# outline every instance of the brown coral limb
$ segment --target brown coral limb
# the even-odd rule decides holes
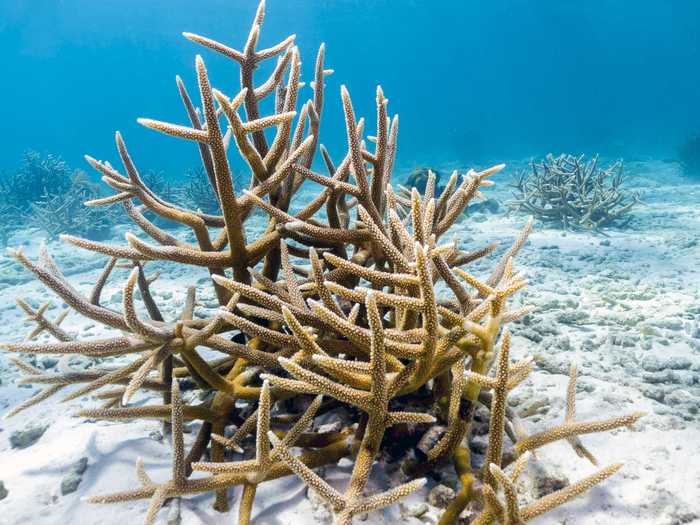
[[[47,399],[63,389],[67,385],[62,382],[57,384],[53,384],[37,392],[29,398],[12,409],[2,417],[6,419],[12,417],[21,412]],[[26,374],[37,377],[43,377],[43,372],[39,369],[15,357],[11,357],[9,361]]]
[[[189,487],[189,482],[186,475],[183,430],[184,411],[180,396],[180,392],[177,380],[173,380],[171,391],[172,399],[170,418],[172,425],[172,446],[173,450],[172,477],[170,481],[162,484],[156,484],[146,473],[143,467],[143,462],[139,459],[136,466],[137,476],[143,488],[137,492],[147,498],[150,493],[151,500],[144,521],[144,525],[152,525],[155,521],[158,512],[167,499],[186,494]],[[117,494],[87,498],[87,502],[102,503],[121,501],[125,495],[117,492]]]
[[[445,233],[454,223],[466,208],[475,195],[476,196],[480,187],[489,185],[488,177],[501,171],[506,165],[500,164],[477,173],[472,170],[465,175],[462,182],[455,192],[446,202],[445,206],[446,210],[444,216],[436,226],[435,231],[438,237]]]
[[[182,33],[186,38],[220,53],[240,64],[240,85],[247,90],[245,98],[245,107],[248,119],[253,120],[259,118],[259,100],[273,91],[272,87],[261,87],[257,92],[254,86],[253,73],[261,61],[275,56],[285,51],[294,41],[296,35],[291,35],[276,45],[259,51],[256,48],[265,12],[265,4],[264,0],[259,5],[247,40],[242,51],[236,50],[213,40],[190,33]],[[253,135],[254,142],[256,150],[263,156],[267,153],[268,149],[267,141],[262,131],[256,131]],[[273,71],[272,78],[277,77],[281,72]]]
[[[60,325],[66,317],[70,310],[64,310],[59,313],[53,321],[46,318],[44,314],[51,304],[48,301],[35,310],[25,301],[21,298],[17,298],[16,303],[27,315],[27,319],[37,324],[34,330],[27,335],[26,339],[30,341],[45,331],[60,341],[69,341],[73,339],[67,332],[60,328]]]
[[[567,388],[565,423],[574,423],[575,419],[575,396],[576,388],[577,368],[575,363],[571,363],[570,368],[570,376]],[[567,438],[567,440],[579,457],[584,457],[590,461],[593,465],[598,465],[598,461],[592,453],[583,445],[578,436],[572,436]]]
[[[451,455],[467,432],[469,423],[460,412],[462,409],[462,401],[464,385],[464,368],[465,364],[464,360],[459,360],[452,368],[451,372],[452,378],[452,382],[450,386],[450,392],[449,403],[447,409],[447,429],[443,436],[427,454],[428,461],[435,465],[439,463]]]
[[[490,464],[488,468],[503,490],[505,503],[501,502],[490,487],[484,487],[484,499],[486,506],[485,510],[475,518],[473,523],[480,525],[492,524],[497,520],[504,525],[515,525],[524,523],[552,510],[581,495],[614,474],[621,468],[623,464],[617,463],[603,468],[591,475],[552,493],[542,497],[527,505],[523,506],[519,505],[514,477],[506,475],[496,464]]]
[[[192,464],[193,470],[222,474],[244,474],[243,492],[239,506],[238,524],[246,525],[250,522],[257,486],[269,476],[275,463],[279,461],[281,452],[278,446],[270,450],[268,438],[270,431],[270,411],[272,403],[268,380],[264,380],[261,390],[256,417],[253,421],[257,421],[256,432],[256,459],[235,462],[219,463],[198,462]],[[285,434],[281,442],[285,446],[294,446],[303,431],[311,422],[321,403],[321,397],[317,396],[298,420]],[[230,440],[217,436],[217,440],[229,448],[238,448],[236,436]],[[244,432],[250,428],[246,426]]]
[[[390,425],[405,422],[433,422],[432,416],[420,414],[388,412],[389,395],[386,369],[385,338],[381,320],[373,292],[369,292],[364,299],[370,330],[370,364],[369,369],[371,373],[370,392],[364,392],[340,385],[285,359],[281,359],[282,365],[310,391],[320,391],[355,405],[367,412],[369,417],[355,459],[355,464],[346,493],[342,496],[338,493],[330,492],[324,482],[319,484],[318,477],[301,469],[302,474],[296,471],[301,466],[289,455],[284,456],[290,467],[308,483],[327,497],[339,511],[337,523],[348,523],[351,518],[360,508],[373,509],[386,505],[408,494],[409,486],[404,489],[397,489],[388,492],[383,496],[362,500],[361,495],[366,483],[375,457],[379,450],[385,428]],[[283,388],[289,384],[271,376],[273,383],[278,382]],[[295,327],[298,334],[300,327]]]
[[[608,466],[587,477],[580,480],[566,487],[539,499],[521,509],[521,514],[524,521],[528,521],[551,510],[584,493],[614,474],[623,466],[620,462]]]
[[[570,380],[567,389],[567,411],[564,423],[546,430],[525,437],[515,444],[515,452],[520,455],[528,451],[533,451],[547,444],[563,439],[569,441],[578,455],[589,459],[592,463],[597,464],[590,452],[579,442],[579,435],[608,431],[621,427],[629,427],[645,414],[642,411],[606,419],[587,422],[574,422],[574,400],[576,377],[576,367],[572,366],[570,372]]]
[[[94,286],[92,292],[90,296],[90,303],[99,306],[100,301],[102,292],[104,287],[118,260],[116,257],[111,257],[108,261],[103,269]]]
[[[55,394],[67,385],[62,384],[54,384],[43,389],[37,392],[32,396],[23,402],[17,405],[3,416],[3,418],[9,418],[47,399]]]
[[[496,465],[500,467],[503,447],[503,438],[505,427],[505,417],[508,389],[509,375],[509,360],[510,338],[509,332],[505,332],[502,337],[500,352],[498,354],[496,371],[493,386],[493,395],[490,409],[489,440],[485,460],[485,465]],[[494,488],[495,482],[492,477],[492,469],[484,472],[483,479]]]
[[[207,144],[211,153],[212,165],[218,197],[223,210],[224,224],[228,240],[231,260],[236,278],[247,282],[249,278],[247,271],[247,255],[245,237],[240,208],[234,192],[232,178],[221,131],[206,68],[201,57],[197,55],[196,68],[205,120],[206,129],[189,128],[148,119],[138,119],[142,125],[170,135]],[[250,130],[261,130],[268,125],[268,121],[251,124]],[[200,242],[203,250],[211,244],[207,236],[200,236]],[[204,235],[200,225],[199,227],[200,235]],[[269,124],[276,124],[273,120]]]
[[[203,492],[224,490],[228,487],[247,482],[247,478],[234,475],[192,480],[187,479],[189,456],[185,458],[182,427],[183,420],[187,415],[187,407],[182,406],[176,381],[174,381],[172,390],[173,400],[170,417],[173,423],[173,475],[171,480],[163,484],[155,484],[144,471],[142,461],[137,461],[137,476],[143,488],[110,495],[92,497],[87,500],[96,503],[106,503],[150,497],[151,503],[147,512],[145,523],[153,523],[159,509],[167,498]],[[312,404],[307,412],[302,418],[300,425],[306,425],[320,403],[320,399]],[[281,468],[271,468],[268,475],[272,479],[286,474]],[[307,460],[312,464],[323,464],[320,458],[309,456]],[[335,456],[331,454],[330,461]]]
[[[401,499],[418,490],[428,481],[424,478],[412,481],[373,496],[348,499],[332,487],[297,458],[292,455],[287,448],[274,434],[269,433],[270,440],[280,449],[280,453],[283,459],[292,471],[304,481],[309,487],[314,489],[331,507],[336,513],[335,524],[340,525],[349,525],[354,515],[370,512],[389,506]]]
[[[515,443],[515,451],[519,455],[510,476],[506,476],[499,466],[500,456],[494,452],[502,441],[501,434],[494,434],[494,425],[503,425],[505,414],[499,407],[505,400],[508,392],[518,384],[531,370],[530,360],[524,360],[507,368],[507,352],[501,351],[496,378],[490,378],[471,372],[467,373],[470,380],[485,388],[493,389],[487,458],[488,471],[484,473],[483,480],[491,486],[482,488],[485,510],[474,522],[481,524],[492,523],[498,518],[501,523],[523,523],[577,496],[616,472],[622,466],[617,464],[605,468],[583,480],[534,502],[521,510],[517,502],[517,496],[514,484],[522,471],[531,452],[544,445],[562,439],[569,441],[578,455],[589,459],[592,463],[597,464],[595,459],[579,440],[581,434],[611,430],[623,426],[629,426],[644,414],[638,413],[593,422],[579,423],[574,421],[575,408],[574,401],[576,374],[576,367],[572,364],[567,392],[567,408],[564,424],[532,435],[523,437]],[[498,485],[504,490],[505,504],[493,500],[493,493]]]

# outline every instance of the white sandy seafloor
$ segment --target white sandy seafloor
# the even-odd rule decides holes
[[[620,472],[584,496],[535,521],[540,524],[676,525],[700,522],[700,202],[700,182],[682,178],[676,164],[650,161],[626,165],[630,185],[640,191],[646,204],[635,209],[635,219],[625,230],[609,230],[607,236],[584,233],[567,233],[538,225],[515,263],[531,282],[514,304],[529,303],[537,308],[524,322],[513,325],[515,359],[534,354],[537,365],[529,380],[512,394],[511,404],[529,432],[562,422],[569,362],[578,362],[577,417],[580,421],[638,411],[649,412],[632,430],[623,429],[581,438],[603,464],[624,462]],[[79,498],[137,487],[134,461],[141,456],[153,480],[163,481],[169,478],[170,444],[159,436],[159,421],[103,422],[70,416],[79,408],[97,405],[88,397],[61,404],[59,395],[13,418],[0,420],[0,479],[9,493],[0,502],[0,524],[129,524],[142,522],[148,503],[139,501],[113,505],[90,505]],[[309,498],[301,481],[291,477],[260,486],[254,509],[254,524],[299,524],[328,523],[328,512]],[[29,330],[13,301],[20,295],[36,306],[49,297],[41,285],[28,280],[3,256],[0,263],[0,341],[20,341]],[[565,442],[541,448],[528,471],[521,491],[524,502],[534,497],[538,483],[572,482],[593,472],[595,467],[577,456]],[[497,213],[475,213],[450,231],[465,248],[474,248],[498,238],[504,248],[527,219],[521,213],[506,214],[503,205]],[[175,317],[184,299],[185,285],[209,280],[205,273],[191,274],[173,264],[152,264],[163,272],[152,288],[167,317]],[[51,241],[48,246],[78,289],[89,291],[105,259]],[[434,481],[423,492],[387,510],[364,516],[364,523],[435,523],[440,512],[435,507],[420,508]],[[182,499],[180,512],[181,524],[235,524],[240,489],[231,490],[232,510],[226,515],[212,510],[210,495]],[[19,373],[0,355],[0,415],[31,395],[36,389],[18,383]],[[84,338],[105,335],[101,326],[70,313],[63,326]],[[49,426],[36,443],[24,449],[11,449],[10,435],[36,425]],[[83,456],[89,461],[76,492],[61,496],[60,484]],[[104,303],[119,308],[124,269],[104,290]],[[371,484],[378,489],[403,481],[378,465]],[[336,468],[325,468],[326,477],[341,488],[350,468],[346,459]],[[496,187],[486,189],[486,195],[502,202],[508,199],[507,177],[500,176]],[[21,237],[26,254],[36,255],[40,234]],[[160,512],[158,523],[176,523],[172,501]],[[474,274],[485,275],[495,259],[495,255],[469,268]],[[54,369],[57,359],[39,356],[35,362],[39,368]],[[199,296],[200,307],[215,306],[212,294]],[[90,360],[74,359],[75,368],[93,366]],[[54,300],[51,316],[60,311],[60,301]],[[454,475],[446,472],[443,481],[448,484]],[[191,443],[196,427],[185,438]],[[114,234],[122,240],[123,228]]]

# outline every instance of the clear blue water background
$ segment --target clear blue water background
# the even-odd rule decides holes
[[[370,134],[374,128],[374,88],[381,83],[390,101],[390,111],[400,113],[400,165],[427,164],[455,161],[465,164],[542,155],[563,150],[633,158],[674,157],[680,143],[700,128],[700,0],[583,1],[545,0],[447,1],[407,0],[269,0],[260,46],[270,45],[295,32],[304,63],[304,80],[310,80],[318,44],[327,42],[327,65],[337,72],[327,79],[328,93],[321,139],[338,158],[344,153],[344,131],[339,101],[339,84],[348,84],[358,114],[368,117]],[[175,87],[174,76],[180,73],[194,93],[194,54],[203,53],[214,85],[230,95],[238,88],[238,66],[182,38],[181,31],[198,32],[240,49],[245,40],[256,5],[255,0],[0,0],[0,44],[2,63],[0,135],[3,141],[0,169],[13,167],[27,148],[60,154],[75,166],[84,166],[83,153],[114,161],[113,132],[121,129],[140,168],[162,169],[173,178],[199,163],[195,146],[142,129],[134,120],[141,115],[185,124],[186,118]]]

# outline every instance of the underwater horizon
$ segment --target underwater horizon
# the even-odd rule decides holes
[[[295,28],[304,64],[311,66],[317,45],[326,42],[328,66],[337,72],[329,81],[327,102],[328,118],[340,123],[342,114],[337,93],[341,82],[357,95],[357,115],[371,116],[373,90],[380,83],[402,121],[400,168],[446,162],[471,163],[537,157],[574,150],[593,155],[630,160],[653,158],[676,159],[683,143],[700,131],[700,4],[692,0],[623,2],[611,1],[576,2],[507,0],[491,2],[355,0],[296,0],[273,2],[276,15],[269,17],[261,45],[275,41],[291,23]],[[0,129],[5,141],[0,169],[13,169],[26,149],[60,155],[72,165],[85,170],[84,153],[101,158],[110,153],[115,129],[122,131],[140,165],[177,178],[198,163],[196,148],[179,148],[166,138],[155,139],[135,122],[138,116],[183,121],[174,79],[178,73],[189,86],[194,82],[194,46],[180,35],[184,31],[206,34],[225,43],[245,36],[256,3],[251,0],[207,0],[200,2],[41,0],[36,2],[0,1],[0,43],[4,51],[5,82],[0,87],[0,95],[7,101]],[[215,56],[207,61],[214,83],[230,90],[239,75],[224,58]],[[325,126],[321,140],[332,152],[345,141],[341,126]]]
[[[700,1],[410,0],[0,0],[0,37],[3,59],[0,188],[0,525],[665,525],[700,525],[700,320]]]

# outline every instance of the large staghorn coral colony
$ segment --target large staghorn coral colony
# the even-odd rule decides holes
[[[388,506],[423,486],[427,474],[452,462],[462,486],[441,517],[440,524],[454,523],[467,506],[479,513],[472,523],[516,524],[528,521],[577,496],[620,469],[617,463],[526,505],[519,502],[516,484],[532,452],[553,441],[568,440],[577,454],[597,463],[578,436],[633,424],[641,415],[637,413],[599,421],[577,422],[574,417],[575,367],[571,370],[566,417],[561,425],[529,434],[514,426],[506,398],[533,369],[532,359],[511,362],[507,324],[527,314],[527,308],[509,310],[506,301],[526,284],[512,265],[531,228],[531,222],[483,280],[461,268],[495,250],[493,245],[467,252],[441,240],[482,186],[504,166],[453,176],[438,196],[433,176],[422,195],[414,188],[409,197],[394,193],[390,183],[397,142],[398,117],[390,118],[382,88],[376,88],[377,128],[371,152],[363,138],[364,120],[357,121],[347,89],[340,87],[349,146],[339,164],[318,144],[326,74],[323,45],[318,51],[312,97],[296,112],[300,86],[300,58],[292,35],[271,48],[256,50],[265,10],[261,2],[242,52],[199,35],[184,33],[187,38],[239,63],[241,89],[231,97],[211,87],[203,58],[195,58],[201,108],[197,110],[180,78],[177,83],[190,122],[188,126],[141,118],[141,125],[197,144],[204,169],[218,199],[222,215],[210,215],[168,203],[145,184],[120,134],[115,135],[123,172],[106,162],[86,157],[115,194],[86,203],[91,206],[119,205],[145,236],[126,234],[127,246],[115,246],[65,235],[62,240],[110,258],[91,295],[83,296],[65,278],[45,248],[36,262],[17,250],[13,256],[77,313],[116,331],[114,336],[97,340],[76,340],[59,325],[65,314],[54,320],[23,302],[19,302],[36,325],[31,337],[47,331],[56,341],[3,344],[11,352],[99,358],[121,356],[120,366],[47,374],[18,359],[13,360],[27,375],[22,381],[47,387],[12,411],[9,416],[78,384],[64,401],[92,393],[105,404],[78,412],[81,417],[123,420],[149,418],[162,420],[172,439],[172,479],[151,480],[139,459],[136,468],[139,487],[88,499],[95,504],[151,499],[144,523],[153,523],[160,508],[170,498],[213,492],[217,511],[229,509],[228,488],[242,486],[237,523],[249,524],[258,485],[284,476],[297,475],[328,503],[338,524],[349,524],[354,516]],[[145,273],[150,260],[208,269],[220,308],[206,319],[197,310],[197,289],[190,287],[178,319],[164,319],[149,289],[155,275]],[[379,494],[366,493],[374,462],[401,461],[406,482]],[[483,468],[475,466],[468,444],[477,405],[489,408],[488,446]],[[132,270],[123,286],[123,310],[117,311],[101,306],[101,291],[115,268],[126,265]],[[332,487],[314,469],[335,463],[349,457],[354,466],[344,492]],[[249,190],[233,188],[228,153],[236,149],[253,172]],[[194,246],[162,230],[146,217],[146,212],[190,227],[197,241]],[[292,200],[307,179],[323,186],[323,191],[292,214]],[[251,241],[245,226],[257,207],[270,217],[263,232]],[[256,86],[253,73],[262,60],[278,57],[270,78]],[[162,404],[131,405],[133,397],[144,390],[162,394]],[[190,450],[185,450],[183,424],[190,421],[202,422]],[[259,102],[274,93],[274,114],[262,116]],[[199,390],[199,404],[184,403],[180,391]],[[311,171],[317,148],[329,175]],[[395,446],[404,439],[408,444],[397,459]],[[514,454],[503,455],[508,440],[513,443]],[[339,420],[334,429],[318,423]]]

